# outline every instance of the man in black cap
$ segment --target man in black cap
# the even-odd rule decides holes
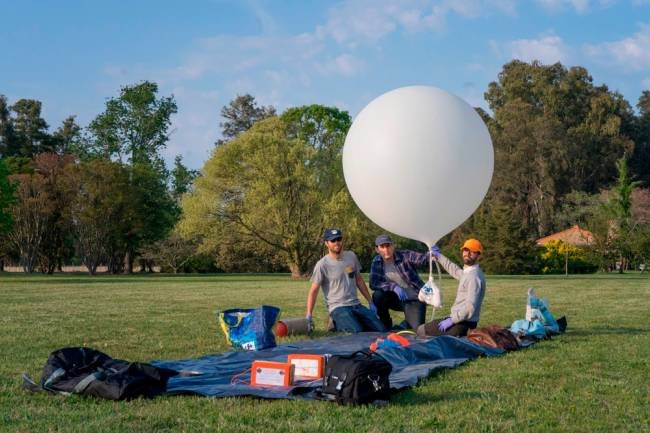
[[[313,272],[308,296],[306,318],[313,329],[312,314],[319,288],[322,288],[326,304],[336,330],[355,333],[365,331],[384,331],[384,327],[373,311],[374,307],[369,291],[360,273],[361,266],[355,254],[351,251],[343,251],[342,246],[343,239],[341,230],[336,229],[326,229],[322,238],[329,253],[317,262]],[[361,304],[356,294],[357,288],[368,302],[370,310]]]
[[[429,253],[423,253],[407,250],[395,250],[393,242],[388,235],[382,234],[376,238],[375,242],[377,255],[373,258],[370,271],[370,287],[373,291],[372,299],[377,309],[377,313],[384,326],[389,329],[393,326],[389,310],[403,311],[409,327],[414,330],[424,323],[426,312],[426,304],[418,300],[419,289],[425,284],[418,275],[417,269],[429,263]]]

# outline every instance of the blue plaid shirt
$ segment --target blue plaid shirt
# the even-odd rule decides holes
[[[397,271],[400,275],[410,286],[405,288],[410,299],[417,299],[419,289],[425,284],[418,275],[417,268],[429,263],[429,252],[422,253],[408,250],[396,250],[394,256],[394,264]],[[384,260],[378,255],[373,258],[370,269],[369,284],[371,289],[375,290],[392,291],[397,284],[387,278],[385,274],[384,265]]]

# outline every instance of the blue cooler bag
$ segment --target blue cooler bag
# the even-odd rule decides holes
[[[276,346],[275,338],[272,329],[280,313],[280,309],[273,306],[263,306],[253,309],[231,309],[217,313],[217,319],[226,337],[228,344],[235,349],[252,350],[259,350],[274,347]]]

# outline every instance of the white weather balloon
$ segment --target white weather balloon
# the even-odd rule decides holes
[[[422,241],[430,246],[459,225],[475,211],[486,194],[492,178],[494,159],[492,143],[486,126],[475,110],[460,98],[435,87],[423,86],[409,86],[388,92],[371,101],[357,116],[348,132],[343,150],[343,167],[346,184],[357,205],[369,218],[384,229],[402,236]]]

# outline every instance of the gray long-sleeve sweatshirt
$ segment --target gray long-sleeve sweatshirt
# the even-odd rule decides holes
[[[478,264],[466,267],[462,269],[443,255],[441,255],[437,260],[452,277],[459,280],[459,284],[455,301],[451,309],[451,318],[454,323],[465,321],[479,322],[481,304],[485,295],[486,283],[484,275]]]

